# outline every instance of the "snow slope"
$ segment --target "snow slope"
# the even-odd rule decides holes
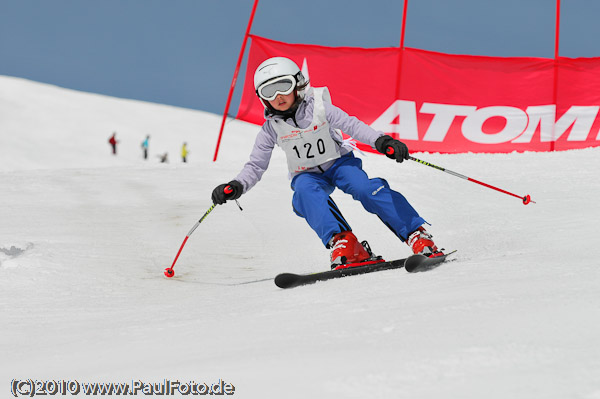
[[[12,379],[67,380],[82,382],[161,382],[165,379],[213,383],[221,379],[235,386],[235,398],[600,398],[600,265],[597,257],[600,186],[600,148],[554,153],[440,155],[419,153],[418,157],[522,195],[529,194],[538,203],[524,206],[518,200],[413,162],[397,165],[383,156],[364,156],[365,169],[372,176],[382,176],[403,193],[429,222],[438,245],[458,250],[456,260],[428,273],[411,275],[397,270],[315,284],[291,290],[280,290],[270,281],[280,271],[313,272],[327,267],[328,253],[304,221],[293,214],[284,156],[278,149],[262,182],[240,200],[243,212],[234,203],[217,207],[192,235],[175,267],[176,278],[163,277],[191,226],[209,209],[212,187],[234,177],[248,157],[258,127],[237,121],[228,122],[218,163],[211,162],[220,121],[219,115],[67,90],[20,79],[0,76],[0,379],[0,397],[10,397]],[[337,191],[333,196],[360,239],[368,239],[373,249],[387,258],[406,257],[410,252],[380,221],[347,196]],[[191,162],[183,165],[177,156],[182,142],[188,141]],[[150,133],[150,160],[143,161],[139,142]],[[111,155],[107,141],[114,130],[119,140],[118,156]],[[160,164],[157,155],[168,151],[171,163]]]

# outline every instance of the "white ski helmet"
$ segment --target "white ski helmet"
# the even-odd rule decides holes
[[[265,107],[269,108],[268,99],[274,99],[277,93],[284,94],[288,94],[296,88],[299,99],[303,99],[304,95],[304,90],[307,85],[306,79],[295,62],[285,57],[273,57],[262,62],[257,68],[254,75],[254,87],[257,95]],[[284,77],[290,77],[292,82],[291,87],[289,84],[285,85],[283,80],[279,86],[275,85],[269,85],[268,83]],[[264,87],[266,94],[261,91]]]

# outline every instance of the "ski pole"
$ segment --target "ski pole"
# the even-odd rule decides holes
[[[522,197],[518,195],[496,187],[480,181],[446,169],[444,168],[430,163],[410,156],[408,156],[408,159],[439,170],[460,178],[476,183],[488,188],[513,196],[522,200],[524,205],[531,203],[536,203],[531,199],[530,195],[526,195]],[[389,145],[386,149],[386,154],[390,155],[394,154],[394,148]]]
[[[200,224],[212,211],[217,205],[213,203],[204,214],[194,225],[190,230],[183,241],[175,258],[173,262],[172,266],[165,269],[164,274],[166,277],[170,278],[174,276],[174,271],[173,269],[181,253],[184,246],[189,238],[196,229]],[[234,191],[231,186],[226,186],[224,189],[225,194],[230,194]],[[237,206],[242,210],[241,206],[239,204],[236,199]]]
[[[409,156],[408,160],[409,159],[419,163],[442,171],[457,177],[476,183],[488,188],[519,198],[522,200],[524,205],[531,203],[536,203],[531,199],[530,195],[521,196],[507,191],[491,185],[469,177],[463,175],[425,161]]]

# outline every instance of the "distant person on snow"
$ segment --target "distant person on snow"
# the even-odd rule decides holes
[[[144,141],[142,142],[141,146],[143,150],[143,154],[145,160],[146,159],[148,158],[148,152],[150,135],[147,135]]]
[[[116,132],[113,132],[113,134],[109,139],[108,141],[112,148],[112,152],[114,156],[115,155],[117,154],[117,150],[116,147],[118,142],[116,139]]]
[[[168,163],[168,152],[163,153],[165,154],[159,155],[158,156],[159,158],[161,163]]]
[[[330,196],[336,187],[361,202],[367,211],[377,215],[388,228],[402,241],[407,243],[415,254],[421,254],[431,257],[442,255],[423,226],[425,221],[401,194],[391,189],[387,181],[381,178],[370,179],[362,168],[362,161],[353,155],[354,145],[348,140],[343,140],[339,129],[353,138],[367,144],[398,162],[408,159],[409,151],[405,144],[374,129],[332,104],[327,87],[311,88],[296,64],[287,58],[277,57],[265,60],[255,71],[254,82],[256,93],[265,108],[265,122],[257,136],[249,160],[234,180],[216,187],[211,194],[214,204],[222,204],[229,200],[235,200],[248,191],[259,181],[267,168],[275,145],[279,145],[285,153],[291,178],[291,187],[294,192],[292,202],[294,212],[306,220],[319,237],[326,248],[331,249],[330,261],[333,269],[342,264],[359,263],[369,260],[372,256],[367,245],[359,243],[350,226]],[[233,188],[232,192],[225,193],[226,186]]]
[[[186,163],[187,161],[187,155],[188,157],[189,152],[187,148],[187,144],[185,141],[182,146],[181,152],[182,162]]]

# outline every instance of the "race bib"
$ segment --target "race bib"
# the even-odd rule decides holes
[[[330,126],[326,118],[326,113],[323,101],[324,95],[329,100],[329,94],[326,88],[313,88],[315,101],[314,102],[313,119],[309,127],[303,129],[292,126],[282,121],[274,121],[273,126],[278,136],[277,144],[285,151],[289,171],[293,175],[307,170],[313,168],[326,162],[340,157],[340,149],[339,145],[332,137],[330,131]]]

